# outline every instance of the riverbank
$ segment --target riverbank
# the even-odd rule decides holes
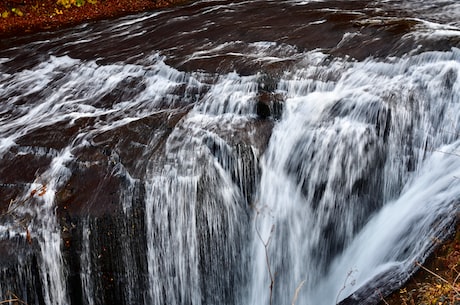
[[[444,242],[439,242],[437,248],[423,265],[418,264],[419,269],[410,280],[399,289],[384,299],[379,305],[411,305],[415,304],[426,305],[456,305],[460,304],[460,224],[457,224],[455,233]]]
[[[0,2],[0,38],[29,34],[41,31],[55,30],[90,21],[120,17],[125,15],[157,9],[185,3],[188,0],[126,0],[122,1],[116,0],[9,0]]]

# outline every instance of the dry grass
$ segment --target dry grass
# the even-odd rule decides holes
[[[416,263],[420,269],[405,286],[385,299],[381,304],[398,305],[460,305],[460,227],[458,227],[456,235],[450,240],[442,244],[427,262],[423,265]]]
[[[7,294],[10,298],[6,300],[0,301],[0,304],[8,304],[17,305],[21,304],[24,305],[28,305],[27,303],[18,297],[18,296],[11,292],[8,292]]]
[[[125,16],[125,15],[157,9],[181,4],[189,0],[6,0],[0,2],[0,38],[23,35],[41,31],[53,30],[78,24],[89,21]]]

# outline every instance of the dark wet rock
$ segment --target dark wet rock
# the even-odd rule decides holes
[[[68,146],[79,132],[83,130],[87,127],[94,124],[95,118],[80,118],[72,122],[63,121],[48,125],[31,131],[19,138],[16,142],[19,146],[36,147],[58,151]]]
[[[15,202],[18,198],[21,195],[29,188],[29,184],[42,174],[48,167],[51,161],[51,156],[45,153],[37,153],[34,149],[28,148],[26,149],[27,153],[19,153],[21,148],[14,147],[0,159],[0,214],[6,211],[11,202]]]
[[[50,163],[52,157],[46,153],[42,154],[37,153],[34,149],[28,149],[30,153],[18,153],[18,149],[13,149],[0,159],[0,185],[6,187],[16,184],[24,184],[32,181],[44,171]]]
[[[143,81],[142,77],[129,77],[122,80],[110,91],[103,94],[93,105],[94,106],[100,108],[112,108],[116,104],[120,102],[127,101],[131,99],[143,91],[146,87]]]
[[[0,183],[0,214],[3,214],[7,212],[10,204],[13,201],[25,191],[25,186],[21,185],[13,184],[6,184],[2,183],[1,185]]]
[[[79,161],[95,161],[93,158],[96,157],[96,161],[101,158],[101,153],[109,157],[113,163],[120,162],[128,171],[133,177],[139,177],[143,175],[147,161],[155,154],[161,154],[164,147],[165,141],[176,125],[188,112],[189,108],[184,108],[160,113],[136,120],[120,127],[109,130],[96,136],[93,140],[94,147],[86,148],[78,154]]]
[[[16,294],[20,292],[15,291],[16,287],[21,287],[21,298],[28,300],[28,303],[41,305],[44,304],[44,300],[42,292],[42,285],[39,276],[39,268],[36,257],[31,251],[26,253],[25,252],[26,247],[17,248],[12,248],[17,251],[14,256],[11,256],[12,260],[8,263],[4,263],[9,261],[7,256],[4,261],[2,255],[2,263],[0,267],[0,277],[7,280],[2,282],[2,288],[6,290],[5,293],[12,292]],[[27,278],[27,281],[17,282],[18,274],[21,274]],[[11,245],[0,244],[0,248],[12,246]]]
[[[33,254],[34,249],[35,250],[33,245],[28,243],[26,239],[21,236],[17,235],[16,236],[12,236],[8,239],[4,239],[0,240],[0,256],[2,261],[2,265],[11,267],[17,265],[19,257],[28,257]],[[19,234],[24,234],[27,232],[25,230]]]
[[[263,119],[271,118],[275,120],[281,119],[283,109],[283,105],[284,101],[281,94],[272,93],[263,91],[258,94],[258,100],[256,106],[256,112],[258,116]]]
[[[93,164],[86,166],[84,165],[72,167],[72,175],[63,188],[59,190],[56,196],[58,207],[64,210],[71,215],[80,214],[102,215],[107,214],[112,214],[121,208],[119,202],[120,179],[112,175],[109,169],[110,164]]]
[[[270,106],[264,103],[260,102],[258,102],[256,106],[256,112],[259,117],[263,119],[265,119],[271,116]]]
[[[68,269],[68,285],[70,297],[72,304],[80,304],[85,293],[81,284],[82,278],[82,269],[91,270],[92,274],[91,278],[94,295],[98,297],[94,300],[99,304],[121,303],[126,304],[143,304],[145,301],[148,282],[148,271],[145,252],[136,250],[145,247],[146,241],[142,210],[135,206],[127,215],[118,212],[98,217],[65,217],[61,219],[61,227],[71,228],[69,234],[64,233],[64,239],[63,256]],[[88,250],[84,248],[85,238],[89,241],[88,266],[81,266],[80,254]],[[135,291],[139,293],[129,293]]]
[[[398,272],[397,267],[395,267],[383,273],[378,275],[371,281],[365,286],[360,288],[352,294],[348,296],[338,303],[338,305],[371,305],[378,304],[383,298],[396,289],[400,287],[405,280],[407,280],[408,276],[407,274],[401,274],[401,272]]]

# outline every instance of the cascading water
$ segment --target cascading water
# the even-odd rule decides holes
[[[257,87],[254,78],[244,79],[232,74],[219,80],[203,98],[203,103],[185,117],[176,127],[169,137],[165,145],[165,162],[154,160],[153,165],[160,163],[163,167],[150,169],[151,180],[146,180],[146,213],[149,273],[150,277],[150,296],[154,304],[205,304],[222,302],[235,303],[238,295],[238,284],[245,276],[245,257],[235,257],[235,253],[241,253],[244,243],[248,240],[244,224],[248,222],[246,209],[248,202],[243,196],[252,185],[256,169],[252,170],[252,175],[245,176],[245,171],[250,170],[257,154],[252,147],[231,146],[222,137],[230,137],[233,132],[229,127],[241,128],[248,123]],[[227,268],[233,271],[224,274],[221,271]]]
[[[299,284],[304,282],[297,304],[321,303],[334,304],[364,286],[369,295],[365,302],[378,302],[381,297],[381,278],[385,278],[385,286],[405,280],[417,261],[423,261],[431,245],[430,238],[440,236],[458,212],[458,200],[460,193],[457,182],[459,172],[458,143],[456,132],[460,124],[458,96],[459,49],[444,53],[431,52],[412,57],[384,62],[371,60],[360,63],[329,64],[325,67],[311,62],[317,68],[313,71],[301,71],[280,82],[279,90],[286,96],[286,109],[284,118],[275,129],[264,160],[258,202],[263,213],[258,225],[261,236],[254,234],[255,255],[259,263],[254,268],[252,304],[258,304],[262,298],[268,303],[269,294],[264,288],[270,281],[268,266],[276,276],[273,294],[276,304],[287,304]],[[338,80],[322,80],[321,75],[334,75]],[[267,250],[263,245],[262,240],[272,240]],[[269,252],[270,261],[264,264],[265,251]]]
[[[460,50],[459,5],[451,0],[428,4],[413,0],[401,1],[198,1],[186,6],[109,21],[102,21],[58,32],[1,40],[0,54],[0,301],[16,295],[29,304],[292,304],[373,304],[378,303],[383,296],[400,286],[415,270],[415,262],[423,262],[433,249],[433,239],[446,237],[459,213],[460,141]]]

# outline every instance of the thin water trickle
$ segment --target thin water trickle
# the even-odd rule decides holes
[[[37,242],[40,250],[38,257],[38,261],[41,283],[43,287],[43,297],[46,304],[54,305],[63,304],[69,304],[68,290],[63,259],[61,252],[62,245],[61,230],[56,217],[54,202],[55,198],[55,194],[65,181],[70,174],[66,165],[73,157],[69,150],[64,150],[63,153],[52,160],[49,170],[42,174],[37,182],[31,185],[30,192],[37,199],[30,208],[30,211],[24,211],[24,213],[32,213],[32,219],[29,229],[33,237]]]

